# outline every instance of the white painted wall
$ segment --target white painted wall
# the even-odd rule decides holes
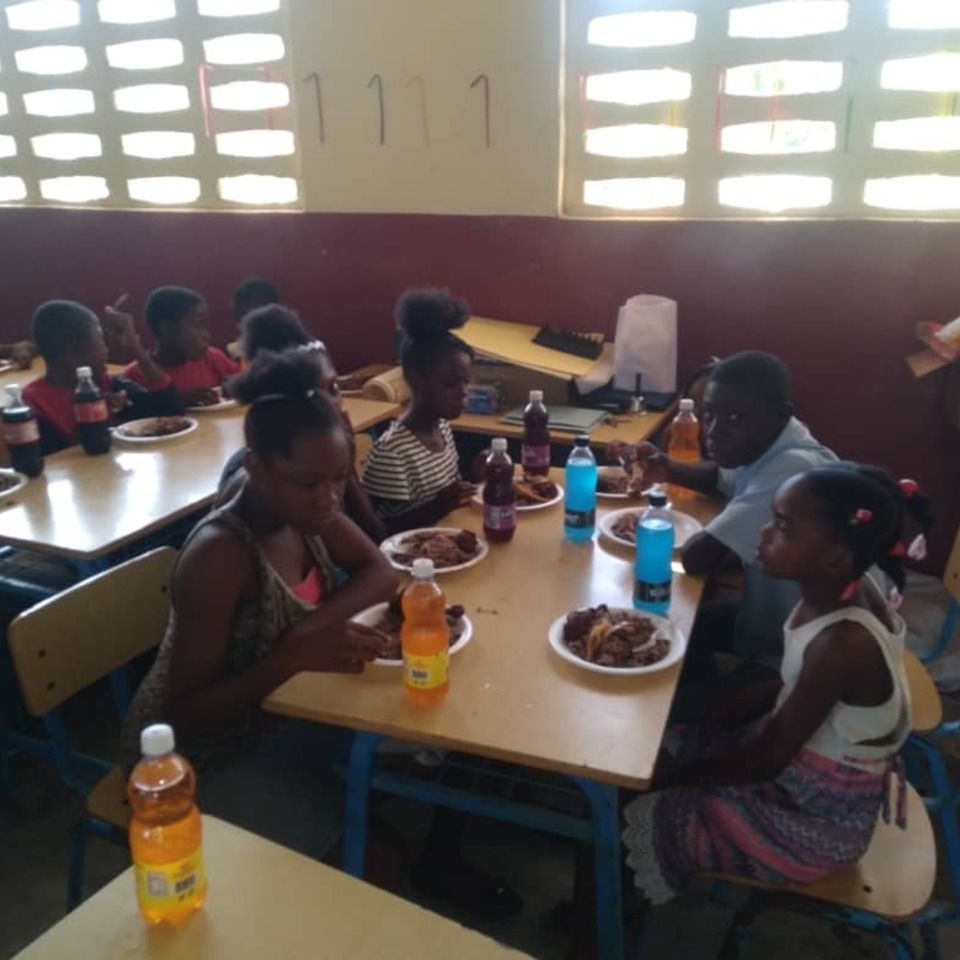
[[[398,213],[556,215],[558,204],[560,121],[560,44],[561,0],[290,0],[295,92],[306,208],[313,211]],[[469,85],[482,72],[490,77],[491,147],[485,148],[482,91]],[[375,72],[383,77],[385,110],[385,144],[380,146],[376,90],[366,86]],[[321,76],[325,142],[320,143],[312,72]],[[416,75],[423,77],[430,138],[425,144],[417,84],[406,85]]]

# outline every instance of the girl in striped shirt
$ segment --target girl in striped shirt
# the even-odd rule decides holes
[[[400,297],[394,314],[402,336],[400,355],[403,372],[412,394],[409,407],[376,443],[366,462],[362,483],[390,534],[433,524],[472,498],[477,487],[460,479],[457,453],[449,421],[462,414],[474,351],[451,331],[461,328],[469,317],[469,305],[442,290],[411,290]],[[521,910],[523,901],[513,889],[465,859],[461,849],[467,815],[449,808],[437,807],[423,849],[411,872],[411,884],[418,892],[444,901],[480,920],[502,919]]]
[[[461,480],[453,435],[449,421],[461,415],[469,382],[473,350],[451,331],[463,326],[470,314],[466,302],[441,290],[411,290],[402,295],[396,306],[395,318],[403,335],[400,354],[401,365],[412,396],[409,407],[376,443],[366,463],[362,483],[390,534],[412,528],[432,526],[453,509],[468,502],[477,490],[473,484]]]

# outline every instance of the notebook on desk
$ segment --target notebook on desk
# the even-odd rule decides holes
[[[559,405],[549,405],[549,425],[551,430],[575,433],[588,433],[603,422],[608,415],[606,411]],[[502,416],[499,421],[513,425],[523,425],[523,408],[519,407]]]

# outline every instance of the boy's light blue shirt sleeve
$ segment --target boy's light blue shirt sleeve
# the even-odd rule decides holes
[[[744,565],[754,560],[760,530],[772,517],[772,506],[775,493],[785,480],[823,462],[825,458],[818,450],[787,449],[762,466],[747,482],[743,490],[732,498],[723,511],[707,525],[706,531],[739,556]]]

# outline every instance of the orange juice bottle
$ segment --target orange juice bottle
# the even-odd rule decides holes
[[[128,781],[127,793],[132,811],[129,833],[131,852],[134,863],[138,904],[142,916],[150,924],[169,923],[178,926],[204,903],[207,887],[202,854],[202,825],[199,812],[194,802],[195,774],[188,761],[174,752],[175,741],[172,728],[165,724],[153,724],[141,732],[142,759],[133,770]]]
[[[701,458],[699,441],[700,427],[694,412],[694,401],[689,398],[682,398],[679,405],[679,412],[672,423],[670,438],[667,449],[668,456],[673,460],[684,463],[692,463],[699,462]],[[676,485],[669,485],[668,492],[671,500],[675,502],[695,496],[694,490]]]
[[[403,659],[403,682],[408,695],[413,701],[422,704],[433,704],[442,700],[449,690],[448,662],[449,658],[449,629],[446,618],[446,603],[444,593],[434,578],[434,562],[426,557],[414,560],[412,569],[413,579],[404,591],[401,602],[404,618],[400,634]]]

